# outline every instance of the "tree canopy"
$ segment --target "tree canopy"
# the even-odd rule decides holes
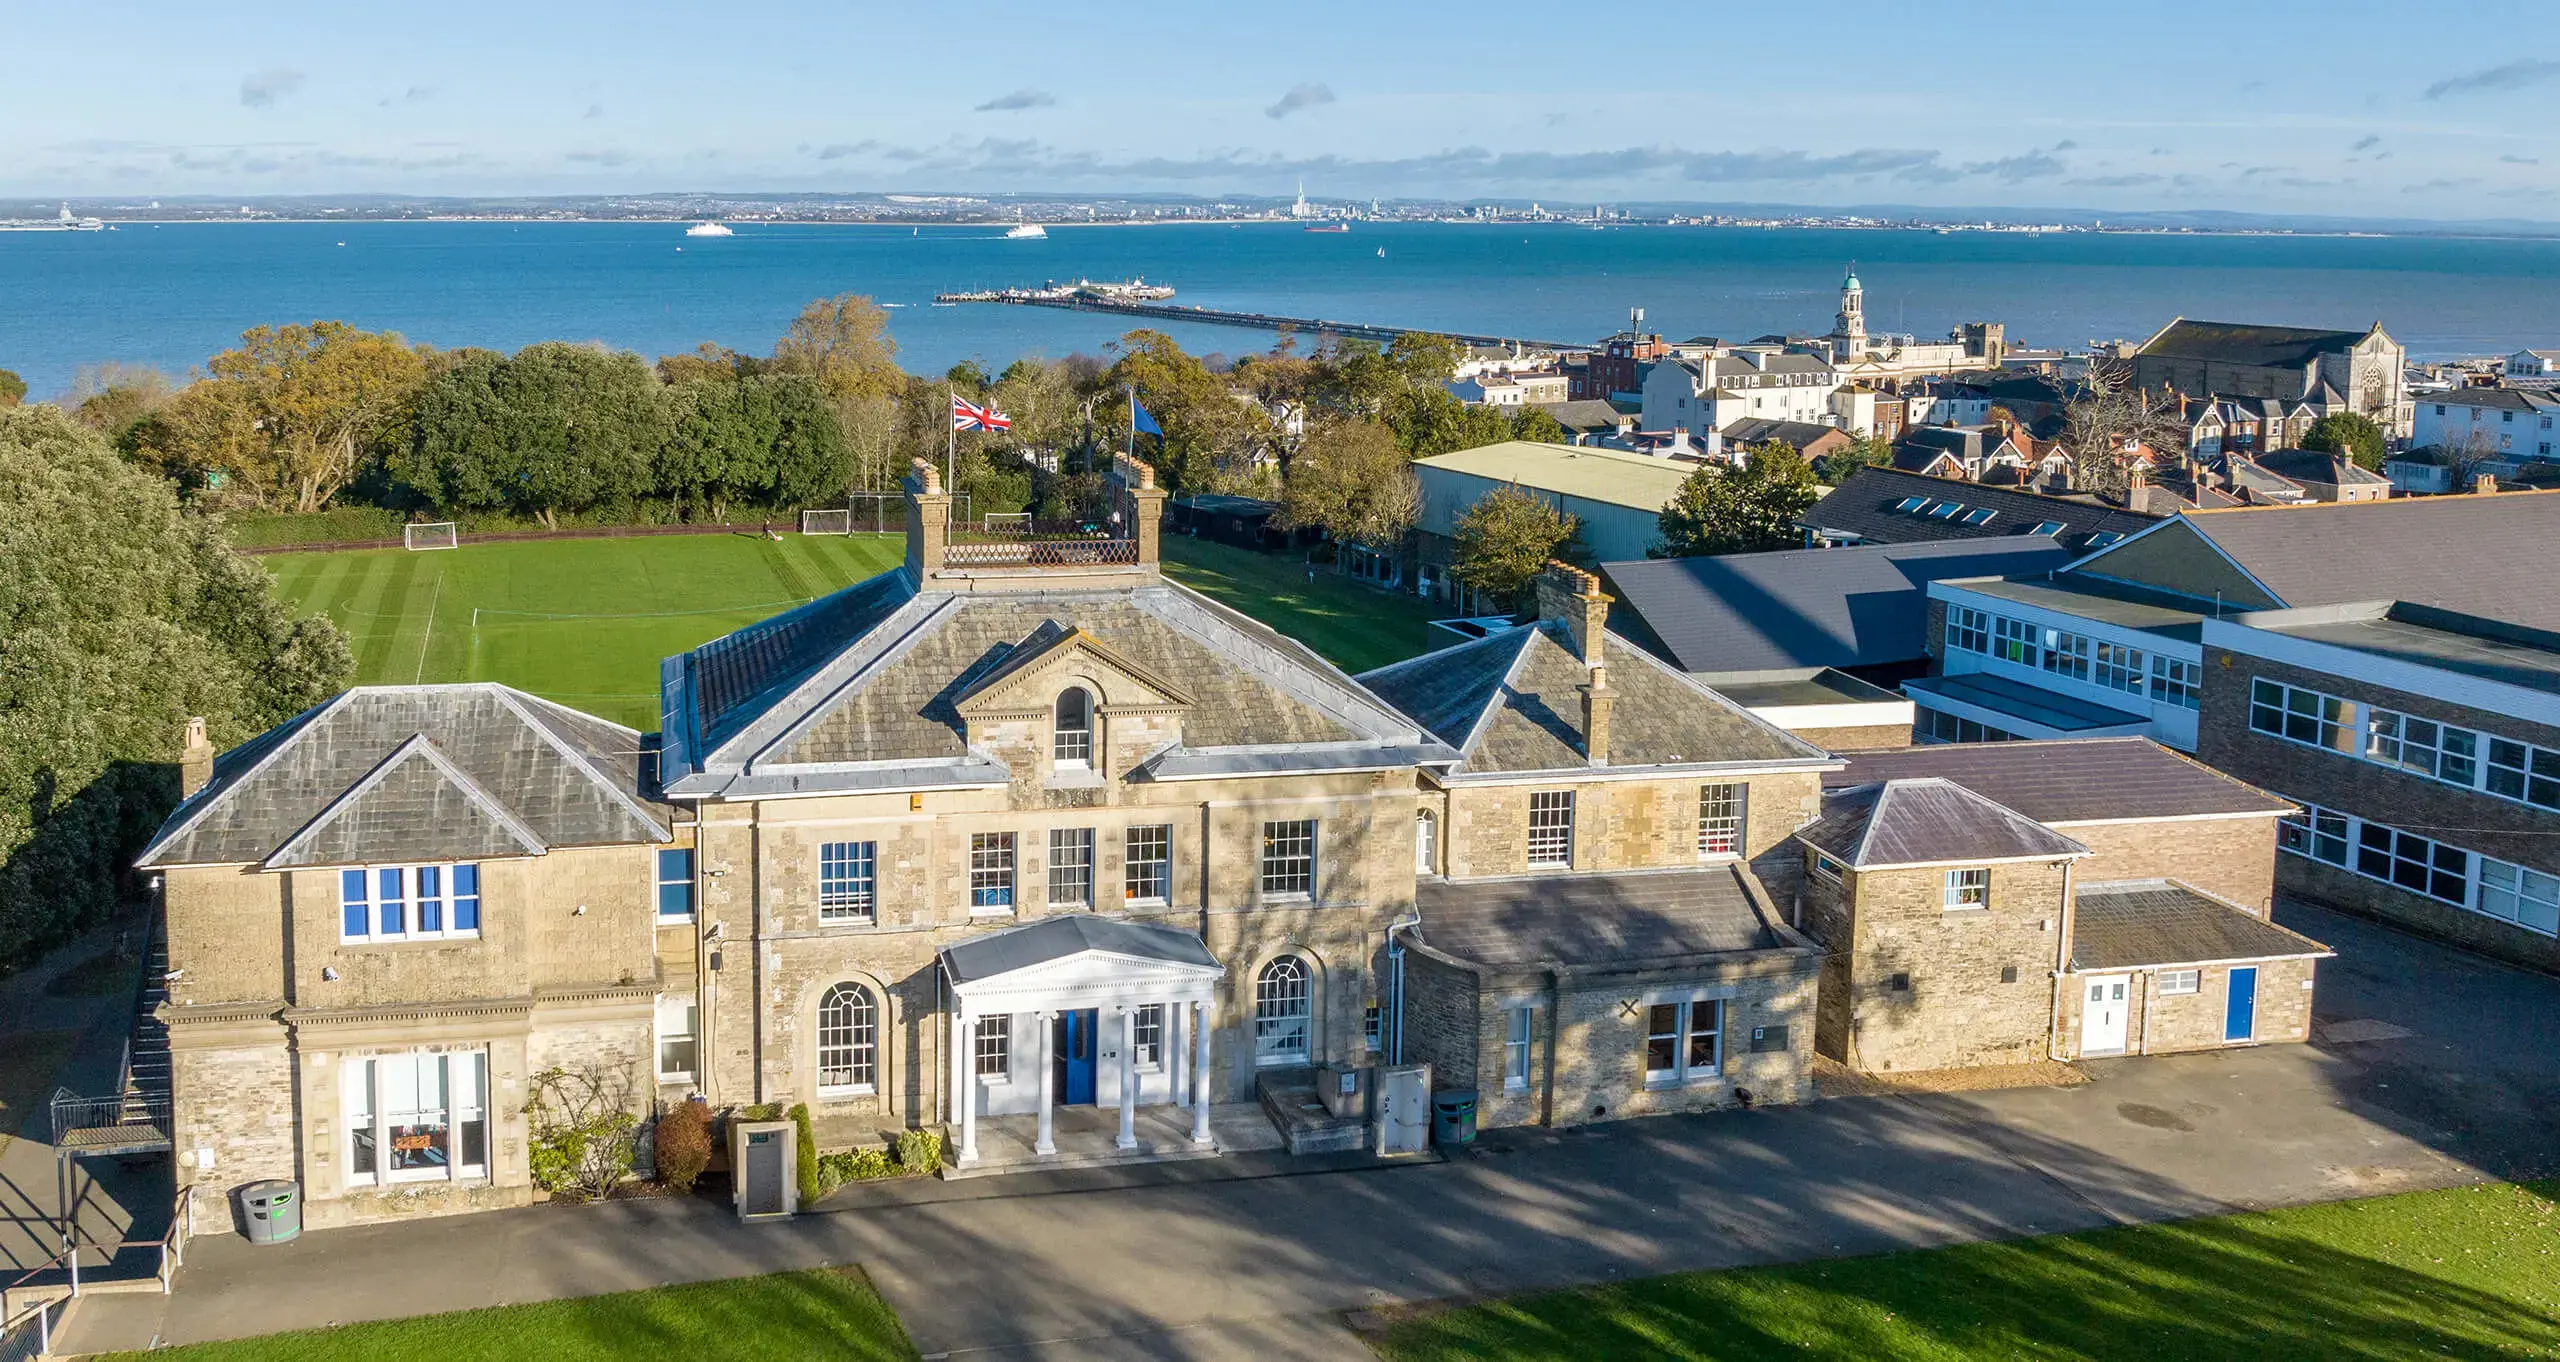
[[[2381,427],[2371,418],[2359,412],[2331,412],[2318,418],[2308,428],[2301,447],[2313,451],[2345,455],[2356,465],[2369,471],[2379,471],[2387,452],[2387,441]]]
[[[418,397],[409,443],[390,460],[392,474],[429,505],[442,512],[512,510],[555,523],[556,514],[628,503],[651,491],[654,468],[671,428],[655,372],[636,355],[548,341],[506,356],[476,351],[437,376]]]
[[[20,375],[7,369],[0,369],[0,408],[13,407],[21,404],[28,390],[28,385]]]
[[[1461,582],[1515,605],[1523,599],[1537,573],[1553,558],[1578,563],[1589,555],[1579,539],[1580,521],[1535,494],[1513,485],[1489,491],[1457,519],[1452,571]]]
[[[1651,550],[1652,556],[1668,558],[1762,551],[1800,546],[1803,535],[1793,522],[1818,498],[1813,473],[1793,445],[1773,441],[1748,451],[1746,463],[1736,466],[1703,465],[1689,474],[1659,517],[1662,542]]]
[[[1293,463],[1281,497],[1280,521],[1284,527],[1320,527],[1339,542],[1376,550],[1399,548],[1416,520],[1420,503],[1420,486],[1392,431],[1374,422],[1329,417],[1314,424]]]
[[[187,387],[168,407],[164,417],[174,439],[191,448],[196,466],[226,473],[261,507],[315,511],[355,478],[368,451],[400,429],[427,375],[425,355],[393,333],[363,331],[340,321],[318,321],[308,325],[262,326],[243,334],[241,347],[211,357],[206,378]]]
[[[120,459],[101,437],[50,406],[0,410],[0,481],[12,490],[0,503],[0,611],[0,969],[100,920],[115,903],[122,870],[177,799],[173,769],[186,717],[203,716],[216,747],[237,744],[343,688],[354,668],[345,640],[325,618],[299,618],[275,596],[265,570],[228,550],[214,522],[182,511],[170,483]]]

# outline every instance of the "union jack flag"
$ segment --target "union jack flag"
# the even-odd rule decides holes
[[[1012,419],[990,405],[982,406],[972,403],[953,394],[952,399],[951,426],[954,431],[982,430],[987,431],[1004,431],[1010,429]]]

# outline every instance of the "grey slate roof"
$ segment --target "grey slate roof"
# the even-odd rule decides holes
[[[2284,813],[2294,804],[2195,762],[2144,737],[2120,737],[2017,743],[1936,744],[1847,755],[1847,768],[1822,775],[1826,788],[1846,788],[1888,780],[1930,777],[1945,778],[2045,825],[2153,818]]]
[[[2321,330],[2288,327],[2181,320],[2172,323],[2143,346],[2139,354],[2247,366],[2303,367],[2323,355],[2350,349],[2364,339],[2366,332]]]
[[[1925,657],[1926,583],[1947,578],[2048,573],[2072,557],[2049,537],[2012,536],[2002,539],[1871,545],[1603,564],[1600,570],[1623,611],[1635,615],[1665,655],[1687,672],[1750,672],[1826,666],[1853,667],[1912,661]]]
[[[2394,599],[2544,629],[2560,628],[2560,593],[2549,589],[2547,566],[2552,545],[2560,540],[2560,491],[2518,491],[2486,496],[2440,496],[2189,513],[2181,519],[2292,608]]]
[[[1718,433],[1729,447],[1749,448],[1775,441],[1784,442],[1801,452],[1817,442],[1835,437],[1842,442],[1849,438],[1846,433],[1835,427],[1816,423],[1765,418],[1744,418],[1722,428]]]
[[[2334,954],[2325,945],[2177,882],[2158,879],[2082,885],[2075,898],[2071,968],[2080,972],[2239,962],[2290,957],[2325,957]]]
[[[1091,951],[1143,961],[1221,969],[1220,964],[1195,933],[1164,925],[1102,918],[1083,913],[1066,913],[969,939],[943,948],[938,952],[944,970],[954,983],[965,984]]]
[[[1722,868],[1469,882],[1425,881],[1417,886],[1418,938],[1436,951],[1481,965],[1639,966],[1673,957],[1768,949],[1787,944],[1741,884],[1737,870]]]
[[[1447,756],[1414,725],[1301,644],[1182,587],[1147,576],[1128,585],[1053,591],[913,592],[900,568],[665,662],[667,789],[674,795],[741,796],[1005,783],[1010,774],[996,758],[970,748],[957,702],[1031,653],[1079,631],[1130,667],[1197,701],[1182,713],[1183,740],[1143,773],[1163,778],[1259,767],[1284,748],[1295,765],[1343,769],[1414,763]]]
[[[1421,723],[1461,756],[1448,774],[1464,776],[1592,769],[1584,753],[1582,687],[1588,683],[1589,670],[1561,639],[1562,624],[1548,622],[1510,630],[1366,673],[1358,679],[1383,699]],[[1613,700],[1608,768],[1821,762],[1828,759],[1821,750],[1773,726],[1613,633],[1602,647]]]
[[[2062,859],[2090,854],[2085,845],[1949,780],[1933,776],[1881,781],[1825,793],[1821,818],[1794,834],[1852,868],[1861,870],[1899,866],[2023,859]]]
[[[2011,715],[2063,732],[2145,726],[2149,715],[2117,709],[1985,671],[1910,678],[1902,683],[1903,692],[1914,697],[1935,696]]]
[[[1569,433],[1611,432],[1633,424],[1633,420],[1605,400],[1583,399],[1554,403],[1529,404],[1555,418]]]
[[[2129,536],[2160,522],[2159,518],[2093,502],[1922,475],[1886,466],[1860,469],[1796,519],[1798,524],[1818,531],[1851,534],[1875,543],[1900,543],[2021,536],[2039,523],[2057,523],[2065,527],[2055,535],[2066,547],[2084,551],[2091,536],[2102,532]],[[1974,526],[1957,517],[1937,517],[1894,510],[1901,501],[1916,496],[1994,512],[1990,521]]]
[[[2238,460],[2234,463],[2251,463],[2281,478],[2294,482],[2318,482],[2336,485],[2356,485],[2387,484],[2390,479],[2355,464],[2349,459],[2339,454],[2301,449],[2280,449],[2256,456],[2253,460]]]
[[[642,786],[642,738],[634,732],[492,682],[455,685],[355,688],[217,759],[213,781],[172,815],[138,860],[141,866],[264,864],[280,867],[380,861],[471,859],[539,854],[549,847],[663,842],[671,838],[672,810]]]

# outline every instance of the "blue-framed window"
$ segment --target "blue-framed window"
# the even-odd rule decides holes
[[[435,864],[352,867],[340,871],[342,942],[365,943],[477,937],[480,927],[481,894],[476,864]]]
[[[657,851],[657,912],[661,919],[690,919],[695,913],[694,852],[689,848],[667,848]]]

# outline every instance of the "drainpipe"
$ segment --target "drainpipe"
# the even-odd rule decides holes
[[[2062,990],[2067,969],[2072,932],[2073,884],[2076,862],[2066,860],[2063,864],[2063,880],[2057,919],[2057,944],[2054,970],[2051,1021],[2048,1028],[2048,1057],[2057,1062],[2064,1062],[2061,1052]]]
[[[1391,1011],[1388,1020],[1391,1032],[1389,1063],[1397,1065],[1404,1064],[1405,1022],[1405,949],[1398,935],[1400,931],[1421,925],[1418,907],[1391,923],[1388,929],[1388,952],[1391,968]]]

